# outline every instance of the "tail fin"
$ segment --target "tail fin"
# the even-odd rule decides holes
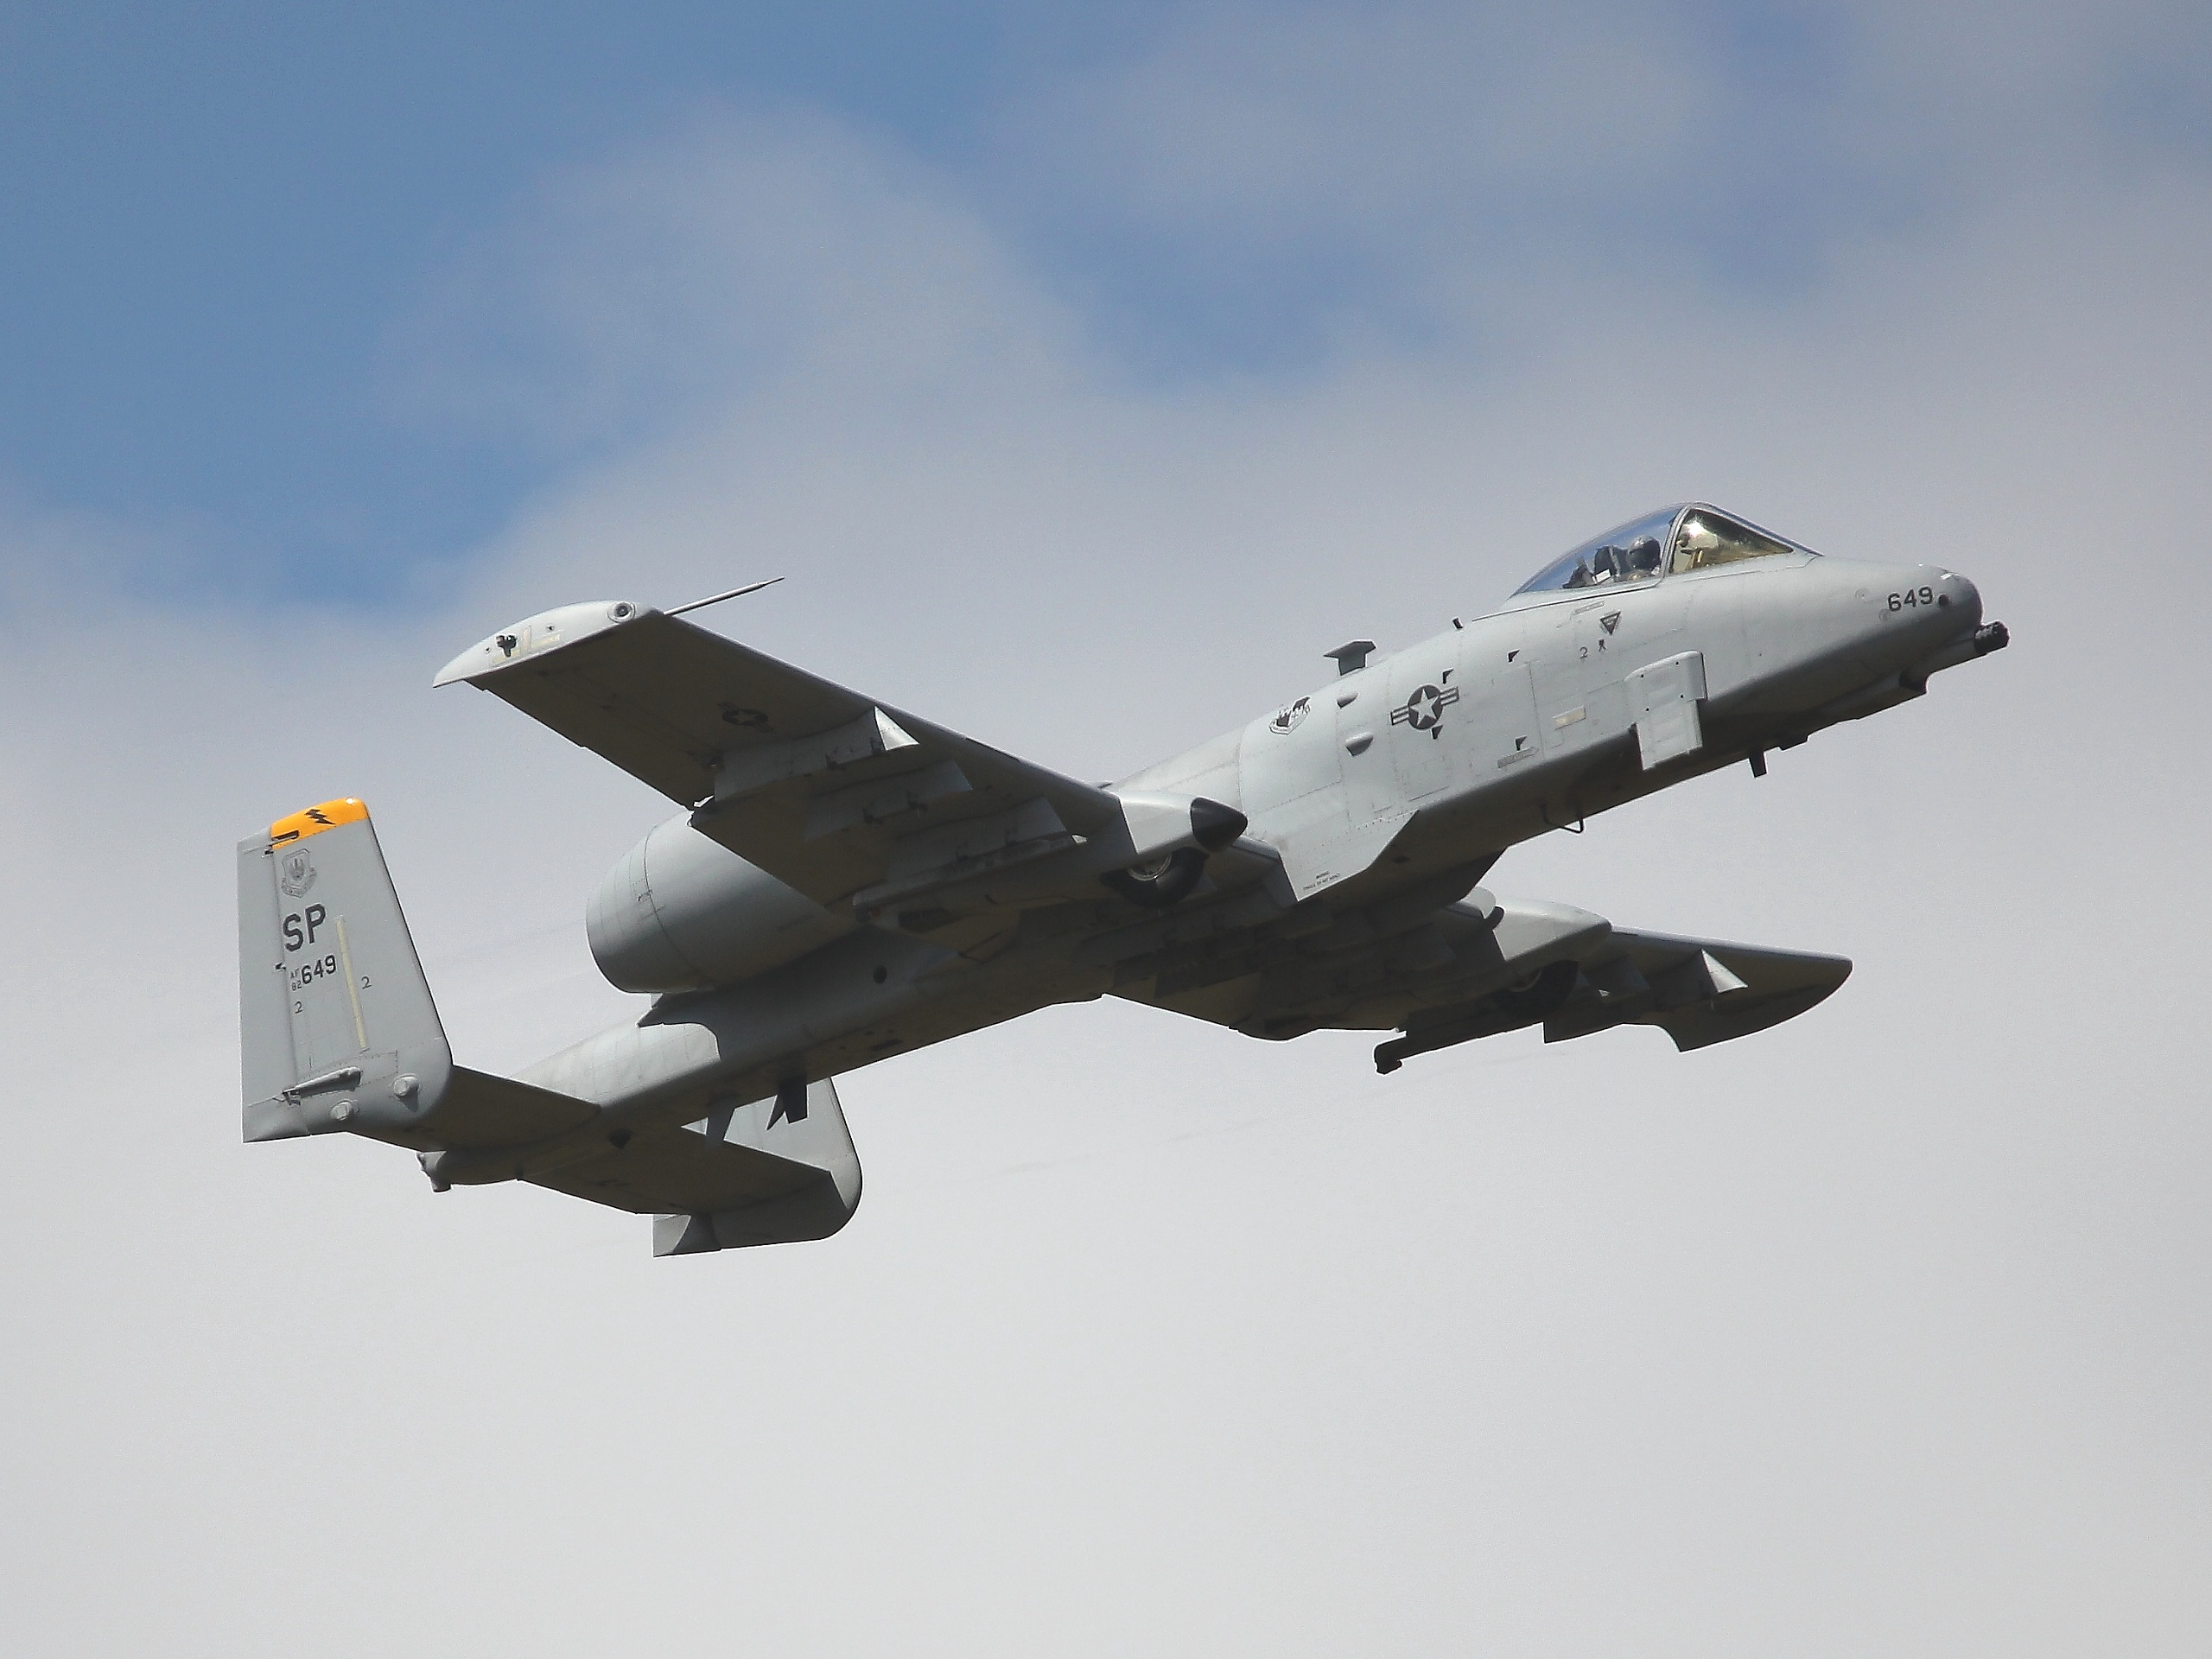
[[[364,803],[347,798],[309,807],[238,844],[240,1006],[245,1139],[257,1141],[339,1131],[404,1130],[445,1094],[453,1070],[451,1052]]]
[[[349,798],[306,810],[239,843],[240,1008],[245,1139],[257,1142],[346,1130],[416,1149],[435,1188],[518,1179],[635,1212],[656,1214],[656,1253],[675,1254],[826,1237],[845,1224],[860,1200],[861,1171],[832,1082],[796,1078],[761,1102],[706,1097],[707,1117],[693,1124],[609,1122],[593,1103],[456,1065],[364,804]]]

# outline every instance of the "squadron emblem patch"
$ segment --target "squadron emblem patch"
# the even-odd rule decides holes
[[[1300,697],[1293,703],[1278,710],[1269,723],[1269,730],[1280,734],[1287,734],[1296,728],[1306,717],[1310,709],[1311,697]]]
[[[284,856],[280,864],[279,884],[281,889],[288,897],[297,899],[304,896],[315,885],[317,874],[305,849],[296,849]]]

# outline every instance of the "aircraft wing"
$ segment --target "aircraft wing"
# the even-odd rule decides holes
[[[490,691],[695,812],[695,827],[792,887],[824,904],[872,889],[888,896],[950,868],[999,867],[1061,850],[1122,820],[1117,798],[823,680],[674,616],[624,601],[574,605],[528,619],[461,653],[434,683],[467,682]]]
[[[1502,988],[1475,982],[1484,994],[1441,1005],[1426,996],[1394,1020],[1404,1035],[1377,1048],[1376,1065],[1387,1072],[1413,1055],[1541,1022],[1547,1042],[1565,1041],[1629,1022],[1657,1027],[1683,1052],[1748,1035],[1794,1018],[1825,1000],[1848,978],[1853,963],[1838,957],[1611,927],[1587,930],[1576,938],[1556,928],[1556,941],[1499,963],[1516,976]],[[1495,933],[1506,938],[1522,918],[1510,907]]]
[[[1629,1021],[1664,1029],[1679,1051],[1688,1051],[1761,1031],[1808,1011],[1839,988],[1853,970],[1849,959],[1832,956],[1616,928],[1608,936],[1605,949],[1580,963],[1581,977],[1574,990],[1545,1021],[1546,1041],[1561,1041]]]
[[[1541,1023],[1548,1041],[1562,1041],[1628,1022],[1658,1027],[1685,1051],[1749,1034],[1804,1013],[1833,993],[1852,971],[1847,958],[1613,927],[1601,916],[1560,903],[1496,899],[1480,887],[1439,908],[1407,906],[1404,895],[1344,917],[1310,941],[1293,938],[1264,950],[1233,938],[1149,950],[1153,938],[1141,927],[1104,935],[1095,944],[1132,942],[1116,957],[1116,994],[1274,1039],[1320,1028],[1399,1032],[1376,1050],[1377,1066],[1387,1073],[1417,1055]]]

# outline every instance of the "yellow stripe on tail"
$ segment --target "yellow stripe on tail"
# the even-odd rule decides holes
[[[345,823],[365,819],[369,814],[365,804],[358,798],[347,798],[326,802],[274,822],[269,830],[271,846],[309,836]]]

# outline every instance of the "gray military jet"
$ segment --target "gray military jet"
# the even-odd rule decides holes
[[[1421,1053],[1536,1023],[1555,1041],[1630,1022],[1658,1027],[1684,1050],[1756,1033],[1821,1002],[1851,971],[1845,959],[1627,930],[1564,904],[1501,899],[1478,885],[1506,848],[1703,772],[1747,761],[1923,694],[1929,676],[2005,645],[1968,580],[1942,568],[1830,558],[1699,503],[1649,514],[1550,563],[1495,613],[1391,655],[1363,640],[1339,646],[1327,685],[1112,786],[1065,778],[632,601],[577,604],[531,617],[465,651],[435,680],[486,689],[682,805],[616,864],[588,905],[589,945],[613,984],[656,999],[635,1022],[585,1039],[509,1080],[455,1065],[363,804],[341,799],[281,820],[238,847],[245,1139],[349,1132],[415,1149],[434,1187],[519,1179],[655,1217],[658,1255],[827,1236],[853,1213],[861,1178],[832,1080],[838,1074],[1055,1003],[1117,995],[1279,1040],[1324,1027],[1395,1033],[1374,1052],[1383,1072]]]

